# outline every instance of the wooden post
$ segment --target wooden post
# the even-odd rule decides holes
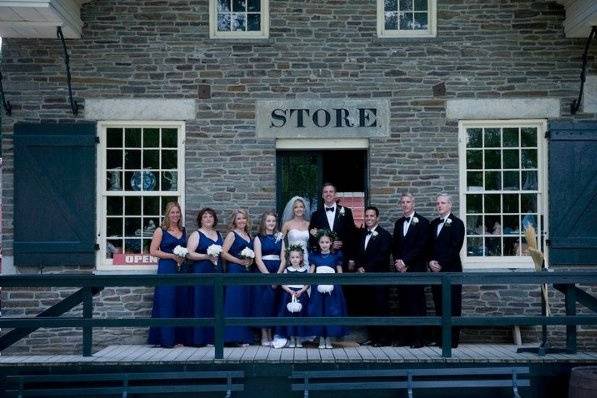
[[[93,314],[92,287],[85,287],[83,293],[83,319],[92,319]],[[92,326],[83,326],[83,356],[88,357],[92,355]]]
[[[216,277],[214,280],[214,335],[215,359],[223,359],[224,337],[224,289],[222,277]]]
[[[447,276],[442,276],[442,346],[442,357],[447,358],[451,357],[452,331],[451,307],[452,303],[451,290],[451,283]]]
[[[576,288],[575,284],[567,284],[565,294],[565,300],[566,316],[576,316]],[[567,352],[573,354],[577,353],[577,325],[566,325],[566,344]]]

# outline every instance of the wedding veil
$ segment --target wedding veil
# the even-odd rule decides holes
[[[293,208],[295,201],[299,200],[305,205],[304,219],[308,221],[310,220],[310,215],[311,215],[309,202],[305,198],[298,196],[293,196],[287,203],[285,207],[282,215],[281,224],[282,225],[286,222],[294,218]]]

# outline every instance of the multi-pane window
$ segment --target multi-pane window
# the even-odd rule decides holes
[[[378,37],[434,37],[436,34],[436,0],[378,0],[377,4],[378,12]]]
[[[269,27],[268,8],[268,0],[210,0],[210,33],[211,37],[220,38],[263,38],[268,36]]]
[[[525,238],[524,229],[532,225],[541,239],[543,230],[544,195],[545,187],[544,180],[545,169],[542,140],[544,136],[544,128],[542,122],[528,123],[504,122],[488,123],[461,123],[460,134],[461,180],[461,193],[462,213],[466,226],[466,257],[470,260],[484,260],[492,263],[497,257],[507,259],[512,263],[529,261],[528,245]]]
[[[153,232],[160,226],[166,204],[171,201],[182,202],[182,183],[181,176],[183,157],[182,147],[183,131],[182,126],[173,124],[151,125],[113,125],[105,125],[101,130],[98,168],[101,183],[100,192],[101,202],[98,207],[100,214],[101,257],[100,266],[137,266],[154,263],[155,259],[149,257],[149,249]]]

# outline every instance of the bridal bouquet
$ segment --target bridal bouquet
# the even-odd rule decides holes
[[[253,250],[247,247],[240,252],[240,258],[243,259],[253,259],[255,258],[255,254]],[[249,266],[245,266],[248,271],[252,265],[247,265]]]
[[[222,246],[215,244],[211,244],[207,249],[207,255],[214,257],[216,257],[215,261],[213,261],[214,265],[218,264],[217,263],[217,257],[221,254],[222,248]]]

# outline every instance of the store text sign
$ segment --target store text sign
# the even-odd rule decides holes
[[[258,137],[287,138],[355,138],[382,137],[389,135],[389,100],[354,100],[342,99],[316,100],[300,99],[298,100],[282,100],[258,101],[256,111],[256,128]]]

